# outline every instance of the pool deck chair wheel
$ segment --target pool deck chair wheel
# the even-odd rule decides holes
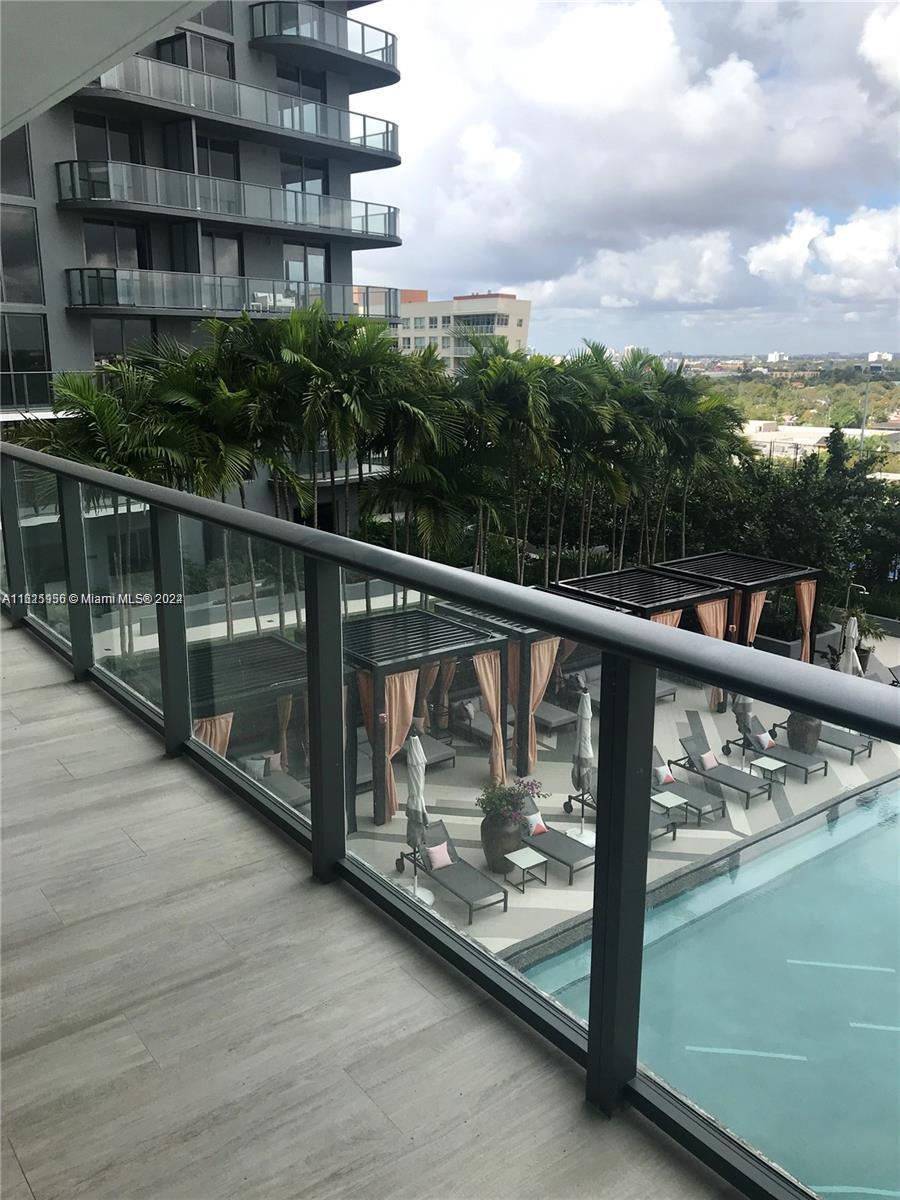
[[[850,765],[854,764],[856,757],[864,754],[871,758],[875,738],[828,725],[823,723],[819,735],[819,743],[847,751],[850,756]],[[787,728],[787,721],[777,723],[776,729]]]
[[[751,738],[740,737],[727,741],[722,748],[723,755],[730,756],[734,748],[751,753],[759,757],[765,755],[787,767],[793,767],[803,772],[805,785],[811,775],[820,772],[828,776],[828,760],[820,755],[813,755],[790,748],[777,742],[773,745],[762,749],[760,745],[754,743],[752,738],[760,734],[769,733],[774,740],[776,730],[767,730],[758,717],[753,717],[750,722]]]
[[[772,780],[763,780],[747,771],[717,763],[707,768],[702,765],[701,755],[707,753],[710,749],[704,738],[695,736],[679,739],[685,751],[685,758],[677,760],[673,764],[708,781],[723,787],[727,787],[743,795],[745,809],[749,809],[750,801],[758,796],[771,800]]]
[[[466,906],[468,911],[468,925],[472,924],[475,911],[502,904],[504,914],[508,911],[508,889],[460,857],[443,821],[433,821],[425,828],[422,840],[413,853],[399,856],[412,862],[414,874],[421,870],[430,880],[443,887]],[[445,843],[451,861],[449,865],[436,868],[431,867],[427,851]]]

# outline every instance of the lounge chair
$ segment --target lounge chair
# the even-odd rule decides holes
[[[572,690],[588,690],[593,706],[599,706],[601,691],[601,666],[595,666],[567,677],[567,682]],[[667,699],[676,700],[677,690],[676,683],[656,677],[656,702]]]
[[[651,810],[649,816],[649,825],[648,848],[649,849],[654,839],[664,836],[670,832],[674,841],[676,837],[677,829],[677,823],[669,818]]]
[[[534,714],[536,725],[541,729],[547,732],[555,732],[573,725],[577,722],[577,714],[570,710],[565,709],[546,701],[542,701],[538,706]]]
[[[278,770],[272,771],[260,781],[260,786],[298,811],[308,809],[311,804],[311,794],[307,783],[302,782],[286,772]]]
[[[472,702],[454,705],[454,727],[463,736],[473,741],[490,746],[493,735],[493,726],[486,712],[475,708]],[[508,706],[508,723],[506,729],[506,741],[509,746],[513,739],[512,706]]]
[[[671,819],[672,807],[671,800],[677,800],[684,806],[685,820],[686,824],[690,813],[695,813],[698,827],[704,816],[725,816],[727,809],[725,800],[687,782],[676,780],[670,784],[657,784],[654,779],[651,785],[651,804],[657,802],[657,807],[665,809]],[[652,763],[654,770],[669,765],[654,745]]]
[[[416,733],[425,756],[426,764],[426,769],[448,763],[452,766],[455,765],[456,751],[450,744],[437,739],[426,733]],[[402,760],[406,759],[406,744],[397,753],[396,758]]]
[[[850,764],[853,765],[856,757],[862,754],[866,754],[871,757],[873,746],[876,739],[868,736],[827,725],[823,723],[819,735],[819,742],[826,745],[830,745],[846,751],[850,754]],[[776,724],[776,728],[786,728],[787,721]]]
[[[888,669],[892,679],[892,686],[896,686],[900,687],[900,666],[896,666]]]
[[[721,764],[717,762],[711,768],[704,767],[701,761],[701,755],[711,750],[704,736],[696,736],[680,739],[686,754],[686,759],[676,760],[675,764],[709,781],[738,792],[744,796],[745,808],[749,809],[751,799],[761,795],[771,800],[771,781],[764,781],[746,771]]]
[[[533,836],[523,832],[522,837],[523,843],[550,859],[564,866],[569,871],[569,884],[573,885],[575,872],[593,865],[595,853],[593,848],[574,838],[569,837],[550,826],[544,821],[548,829],[545,833]],[[525,805],[525,815],[532,815],[540,810],[533,801]]]
[[[465,904],[468,910],[468,924],[472,925],[474,911],[502,903],[504,912],[508,911],[508,890],[504,887],[460,857],[443,821],[438,820],[430,822],[423,832],[423,838],[411,856],[414,872],[422,871],[431,880],[439,884]],[[427,849],[446,843],[451,863],[447,866],[436,868],[431,867]],[[398,869],[403,870],[404,855],[397,860]]]
[[[753,716],[750,722],[751,738],[739,738],[722,746],[723,754],[730,755],[732,746],[742,747],[758,756],[765,755],[788,766],[794,767],[804,772],[804,783],[808,782],[809,776],[820,771],[827,776],[828,772],[828,761],[824,757],[811,755],[791,748],[776,741],[773,745],[763,749],[756,739],[758,735],[770,734],[757,715]]]

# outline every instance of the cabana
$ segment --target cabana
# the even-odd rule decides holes
[[[556,729],[575,724],[575,714],[548,703],[544,700],[553,672],[561,642],[561,638],[509,619],[497,617],[471,608],[439,601],[435,606],[435,611],[502,634],[508,639],[509,692],[512,697],[516,715],[515,768],[518,776],[530,775],[537,763],[537,723]],[[519,736],[519,713],[529,713],[527,739]]]
[[[492,730],[490,754],[490,777],[499,783],[506,780],[505,747],[503,733],[507,703],[507,639],[494,632],[470,626],[418,607],[352,619],[343,624],[344,661],[355,670],[357,686],[349,688],[347,731],[348,807],[355,795],[357,704],[373,753],[374,824],[382,825],[396,814],[398,805],[392,761],[401,749],[413,724],[424,731],[428,723],[428,696],[437,683],[445,697],[460,657],[471,656]],[[355,832],[355,809],[349,830]]]
[[[806,566],[734,552],[723,551],[704,554],[654,564],[654,569],[700,584],[704,581],[733,589],[733,594],[728,623],[731,639],[742,645],[753,645],[768,591],[793,584],[802,639],[800,661],[810,662],[812,657],[812,638],[818,601],[818,582],[822,572]]]

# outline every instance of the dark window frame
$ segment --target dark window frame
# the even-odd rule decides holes
[[[29,205],[3,205],[4,227],[8,222],[10,213],[19,211],[30,214],[34,240],[35,264],[40,295],[38,299],[25,299],[19,296],[11,297],[7,295],[7,283],[2,261],[2,243],[0,243],[0,297],[3,303],[43,305],[47,302],[43,278],[43,269],[41,257],[40,240],[36,208]]]
[[[240,144],[238,139],[229,139],[212,137],[206,134],[196,133],[196,158],[197,174],[209,178],[224,178],[240,181],[241,177],[240,170]],[[221,149],[222,146],[230,146],[234,149],[228,152],[233,156],[235,176],[224,176],[203,171],[200,166],[201,152],[205,152],[208,166],[210,165],[210,147],[212,143],[217,143],[219,148],[216,152],[221,154],[226,152]],[[205,146],[201,146],[201,142],[205,143]]]
[[[0,175],[0,192],[5,195],[34,199],[34,182],[33,167],[30,143],[29,125],[25,124],[2,139],[0,145],[9,144],[10,140],[21,134],[24,139],[24,165],[27,178],[28,190],[24,192],[8,190],[4,185],[7,174]]]
[[[223,274],[217,269],[215,243],[217,239],[236,242],[238,254],[238,272],[234,277],[230,273],[222,277],[227,278],[243,278],[245,274],[245,261],[243,239],[242,233],[203,225],[200,231],[200,274],[218,277]],[[211,238],[213,242],[212,250],[214,269],[211,273],[204,270],[203,265],[203,240],[207,237]]]
[[[157,327],[155,318],[137,317],[105,317],[92,317],[90,323],[91,345],[95,367],[109,361],[119,361],[127,356],[128,350],[125,338],[125,330],[128,325],[138,322],[149,326],[149,337],[154,340],[157,335]],[[102,360],[98,359],[94,338],[94,325],[99,322],[117,325],[119,330],[119,350],[112,355],[104,355]]]
[[[233,42],[204,33],[179,29],[176,33],[156,43],[156,58],[163,62],[223,78],[235,80],[235,59]],[[224,77],[216,72],[208,72],[206,64],[206,46],[210,41],[225,49],[230,74]],[[174,47],[179,44],[184,46],[184,63],[176,62],[174,57],[168,58],[162,56],[164,47]],[[194,47],[199,41],[202,61],[198,63],[194,61]]]
[[[13,311],[0,313],[0,389],[3,395],[2,403],[4,407],[28,408],[31,401],[27,380],[23,389],[21,382],[17,387],[16,379],[21,376],[52,374],[52,365],[46,315],[42,313]],[[20,370],[13,365],[13,350],[8,321],[13,318],[25,318],[38,323],[45,367],[31,370]],[[46,403],[50,402],[49,389],[46,389]]]
[[[210,4],[190,18],[193,23],[234,35],[234,10],[232,0],[216,0],[216,3]],[[208,19],[211,9],[219,11],[223,9],[228,12],[228,27],[218,25]]]
[[[307,241],[284,238],[282,244],[282,268],[286,282],[302,282],[317,285],[330,283],[330,273],[331,263],[329,250],[328,246],[321,246]],[[302,248],[304,252],[303,261],[305,278],[301,280],[291,280],[287,274],[287,260],[284,255],[288,246]],[[309,280],[309,250],[322,251],[324,280]]]
[[[110,147],[110,118],[108,114],[98,113],[86,109],[73,112],[72,117],[73,138],[75,157],[76,161],[82,161],[78,150],[77,127],[78,123],[87,124],[92,123],[96,129],[103,128],[105,147],[105,156],[103,161],[123,161],[112,157]],[[134,128],[130,136],[134,135],[137,140],[138,160],[124,160],[131,162],[135,165],[146,165],[146,157],[142,123],[138,121],[133,121]],[[127,118],[114,117],[114,121],[121,121],[125,124],[130,123]]]
[[[85,253],[85,266],[91,266],[87,262],[87,244],[84,238],[85,228],[90,225],[112,226],[114,230],[114,239],[116,263],[113,269],[132,270],[152,270],[151,241],[148,227],[138,222],[117,219],[112,217],[99,219],[93,218],[83,218],[82,227],[82,235]],[[119,228],[136,229],[138,234],[136,241],[138,254],[138,267],[124,266],[120,263],[119,242]],[[104,266],[95,269],[111,269]]]

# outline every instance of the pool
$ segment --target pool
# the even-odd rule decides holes
[[[647,911],[638,1056],[643,1066],[824,1198],[900,1197],[900,787],[895,783],[864,805],[853,803],[834,820],[822,817],[815,829],[793,833],[733,871],[714,877]],[[589,943],[581,942],[524,968],[526,975],[583,1019],[588,1013]]]

